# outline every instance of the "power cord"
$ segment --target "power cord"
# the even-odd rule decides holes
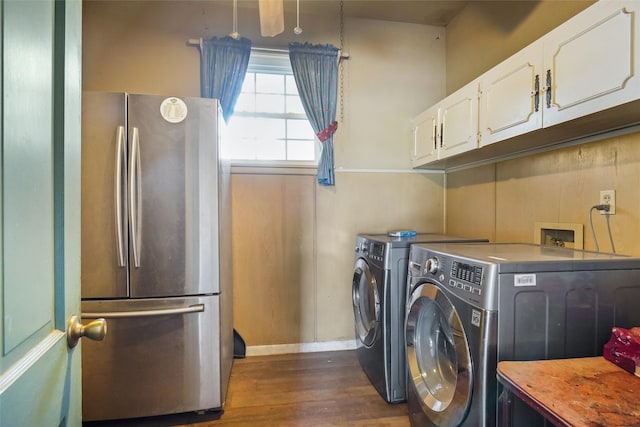
[[[607,214],[606,217],[607,226],[608,230],[608,233],[610,241],[612,252],[613,253],[615,254],[616,252],[613,240],[611,229],[609,221],[610,221],[610,215]]]
[[[589,212],[589,218],[590,226],[597,253],[600,252],[598,243],[593,224],[592,214],[593,210],[603,211],[608,213],[611,207],[607,204],[596,205],[592,206]],[[609,215],[605,213],[608,232],[609,237],[612,250],[612,253],[616,253],[610,226]]]

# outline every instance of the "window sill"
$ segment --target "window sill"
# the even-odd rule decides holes
[[[231,174],[268,174],[281,175],[285,174],[290,175],[317,175],[317,166],[315,163],[305,162],[231,162]]]

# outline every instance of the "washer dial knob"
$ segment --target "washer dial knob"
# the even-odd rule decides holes
[[[425,271],[429,273],[434,274],[438,271],[439,267],[439,263],[438,258],[434,257],[426,260],[425,267]]]
[[[366,243],[364,242],[359,243],[361,244],[356,245],[356,247],[355,249],[356,253],[360,253],[364,255],[367,255],[368,253],[368,248]]]

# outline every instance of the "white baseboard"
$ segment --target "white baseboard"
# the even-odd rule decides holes
[[[344,340],[342,341],[314,342],[310,343],[285,344],[277,345],[251,346],[247,346],[246,351],[246,356],[253,356],[270,355],[294,353],[319,352],[324,351],[330,351],[351,350],[356,348],[356,344],[355,340]]]

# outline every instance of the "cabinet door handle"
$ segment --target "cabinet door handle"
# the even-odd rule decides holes
[[[440,146],[442,149],[443,145],[443,133],[444,129],[443,127],[443,123],[444,122],[440,123]]]
[[[547,108],[551,108],[551,102],[552,92],[551,93],[552,86],[552,82],[551,71],[549,68],[546,73],[546,102]]]
[[[437,150],[438,133],[437,130],[437,123],[434,123],[433,129],[433,133],[432,137],[433,141],[433,147],[434,151]]]
[[[535,112],[539,112],[540,90],[540,77],[538,73],[535,77],[534,88],[534,98]]]

